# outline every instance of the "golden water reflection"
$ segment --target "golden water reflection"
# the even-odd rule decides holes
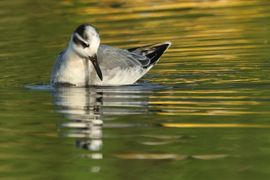
[[[175,128],[270,128],[270,125],[256,124],[236,124],[230,123],[222,124],[224,123],[216,124],[210,123],[212,124],[204,123],[162,123],[161,125],[162,127]]]

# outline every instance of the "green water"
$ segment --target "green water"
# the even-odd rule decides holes
[[[40,2],[32,0],[1,0],[0,5],[0,68],[0,179],[118,179],[142,180],[150,179],[187,180],[270,179],[270,173],[270,44],[270,2],[266,0],[199,0],[171,1],[154,0],[148,1],[134,0],[129,2],[109,0],[95,1],[49,0]],[[170,40],[173,44],[160,61],[139,84],[134,86],[98,88],[65,88],[51,89],[48,85],[52,67],[58,54],[66,45],[74,28],[83,22],[89,22],[98,27],[102,39],[102,43],[125,48]]]

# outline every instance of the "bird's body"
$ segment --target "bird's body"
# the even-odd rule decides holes
[[[97,40],[93,39],[99,35],[91,32],[95,29],[88,25],[80,25],[74,33],[80,28],[84,30],[83,32],[78,32],[82,36],[74,40],[78,34],[73,35],[69,44],[68,48],[63,51],[59,56],[53,70],[51,82],[53,85],[64,84],[68,84],[78,86],[87,86],[89,85],[104,86],[129,85],[134,83],[150,70],[155,65],[162,55],[168,48],[171,44],[170,42],[129,49],[126,50],[105,45],[99,45],[99,39],[97,44],[90,43]],[[83,41],[83,37],[88,30],[88,37]],[[78,50],[75,48],[82,48],[83,51]],[[87,39],[92,40],[88,43]],[[79,41],[76,45],[76,40]],[[95,35],[92,38],[91,35]]]

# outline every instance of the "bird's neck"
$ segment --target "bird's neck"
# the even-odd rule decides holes
[[[85,58],[81,56],[77,53],[70,47],[69,46],[66,50],[65,55],[65,59],[69,61],[71,61],[79,59],[85,59]]]

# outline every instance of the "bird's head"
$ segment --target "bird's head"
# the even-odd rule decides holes
[[[99,35],[97,31],[94,27],[89,24],[82,24],[76,28],[71,37],[70,43],[69,44],[69,48],[71,48],[76,54],[82,58],[89,60],[92,62],[95,69],[100,79],[102,80],[102,75],[97,59],[97,53],[100,43],[100,39]]]

